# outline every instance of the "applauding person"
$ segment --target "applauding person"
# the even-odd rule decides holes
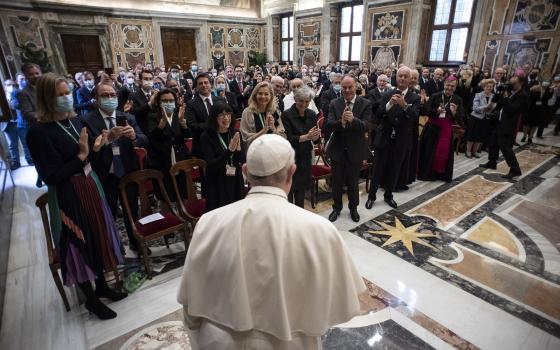
[[[239,131],[234,129],[235,125],[232,108],[224,102],[219,101],[212,106],[209,117],[207,130],[201,136],[201,151],[207,163],[206,176],[205,184],[209,184],[204,192],[207,200],[206,205],[206,210],[209,211],[227,205],[245,197],[243,191],[244,184],[241,166],[245,161],[244,154],[241,149],[241,139]]]

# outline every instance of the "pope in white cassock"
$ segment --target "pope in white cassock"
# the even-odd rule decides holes
[[[254,140],[247,151],[247,162],[242,169],[253,187],[245,199],[205,214],[196,226],[186,259],[178,299],[184,309],[184,321],[188,329],[194,349],[259,349],[321,349],[321,337],[331,326],[346,322],[360,313],[359,296],[366,288],[336,228],[326,219],[289,203],[287,197],[295,169],[294,152],[289,142],[278,135],[268,134]]]

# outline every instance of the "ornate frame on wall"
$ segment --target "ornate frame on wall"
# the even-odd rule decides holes
[[[389,10],[381,12],[376,12],[371,14],[371,35],[370,37],[371,41],[403,40],[403,35],[405,23],[406,9],[393,11]],[[392,33],[388,36],[380,36],[384,33]]]
[[[401,45],[390,45],[386,45],[372,46],[370,48],[369,60],[370,58],[370,66],[373,67],[378,68],[397,67],[400,61],[401,53]],[[379,64],[382,67],[378,67]],[[380,56],[383,55],[383,57]]]

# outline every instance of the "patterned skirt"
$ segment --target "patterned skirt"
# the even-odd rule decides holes
[[[111,271],[124,262],[121,252],[121,244],[114,220],[104,196],[102,188],[96,175],[93,171],[89,176],[79,175],[70,177],[68,181],[58,185],[49,187],[49,208],[53,238],[59,258],[64,284],[70,285],[92,281],[105,271]]]

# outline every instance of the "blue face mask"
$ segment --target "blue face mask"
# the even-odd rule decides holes
[[[191,70],[194,72],[197,72],[198,71],[198,67],[196,65],[192,65],[194,66],[191,66]]]
[[[108,111],[112,113],[117,108],[118,104],[118,99],[116,98],[102,98],[99,100],[99,104],[102,109]]]
[[[92,80],[84,80],[84,85],[88,88],[93,88],[94,84],[94,81]]]
[[[158,83],[154,83],[153,86],[154,89],[159,89],[157,90],[161,89],[161,83],[157,82]]]
[[[341,89],[342,89],[340,84],[335,84],[334,86],[333,84],[333,89],[336,93],[340,93]]]
[[[165,112],[169,114],[174,112],[174,111],[176,107],[174,102],[166,102],[161,104],[165,111]]]
[[[226,87],[225,84],[217,84],[216,87],[217,91],[225,91]]]
[[[72,83],[68,83],[68,86],[71,91],[74,90],[74,84]]]
[[[67,94],[69,95],[58,96],[57,99],[55,109],[58,112],[69,112],[73,110],[73,99],[72,94]]]

